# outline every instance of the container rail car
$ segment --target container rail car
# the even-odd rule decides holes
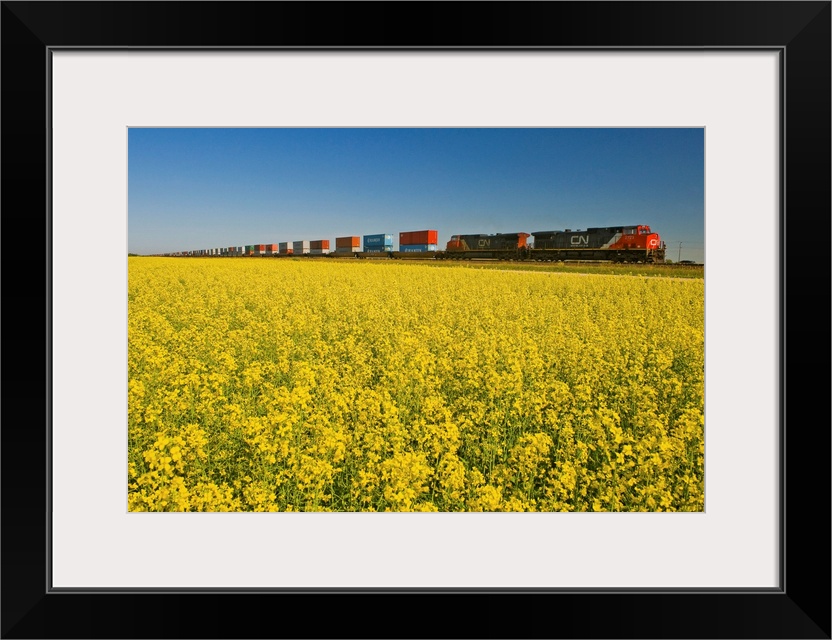
[[[588,228],[584,230],[564,230],[487,234],[459,234],[451,236],[444,250],[438,249],[436,230],[400,233],[399,250],[393,251],[392,234],[378,234],[364,237],[364,246],[360,244],[358,236],[336,238],[336,252],[329,252],[329,240],[324,240],[224,248],[163,254],[170,256],[218,256],[329,257],[448,260],[598,261],[621,263],[665,263],[666,246],[658,235],[647,225],[620,225],[622,226]]]

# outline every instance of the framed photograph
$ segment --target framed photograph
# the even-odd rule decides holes
[[[828,236],[830,209],[830,2],[666,3],[64,3],[4,2],[2,8],[6,323],[3,459],[2,637],[504,636],[509,637],[830,637],[829,434],[827,415],[828,380],[806,356],[828,347],[829,313],[806,289],[828,293],[828,247],[806,249]],[[205,135],[177,160],[196,171],[197,157],[213,154],[216,181],[236,165],[234,147],[264,145],[269,131],[287,155],[261,155],[284,172],[322,156],[319,135],[327,133],[329,150],[367,147],[369,134],[391,154],[404,153],[390,135],[409,135],[409,153],[442,154],[425,133],[473,136],[487,158],[495,131],[527,176],[543,165],[534,147],[553,132],[695,132],[701,142],[704,183],[691,197],[704,201],[704,236],[698,249],[677,233],[660,257],[704,262],[704,438],[690,442],[704,451],[704,472],[683,492],[571,503],[562,492],[565,470],[538,469],[555,487],[548,498],[535,482],[453,493],[422,499],[403,490],[362,494],[356,470],[351,493],[305,493],[298,480],[281,499],[258,494],[256,482],[235,493],[202,481],[194,502],[149,490],[159,470],[200,449],[201,430],[186,425],[171,443],[127,428],[127,412],[142,409],[142,424],[152,424],[152,408],[137,400],[150,380],[135,374],[136,332],[128,349],[128,268],[125,253],[269,252],[257,245],[173,247],[179,228],[201,220],[169,210],[142,218],[143,199],[163,190],[193,199],[171,167],[176,135]],[[682,161],[662,152],[676,140],[658,145],[642,140],[625,151],[642,171],[683,174]],[[454,613],[462,602],[502,612],[477,623],[441,623],[412,615],[426,601]],[[472,239],[427,220],[419,252],[473,251]],[[503,462],[520,464],[556,444],[531,433],[513,440]],[[285,623],[268,614],[306,601],[325,610],[321,620]],[[584,154],[583,174],[603,171],[617,150],[607,137]],[[215,301],[185,282],[189,323],[210,314]],[[356,606],[402,616],[403,632],[357,619]],[[556,233],[539,233],[522,255],[558,250]],[[654,202],[684,202],[686,183],[679,182]],[[322,450],[305,458],[312,468],[343,460]],[[376,164],[371,170],[382,190],[398,184]],[[477,462],[445,458],[444,469],[476,470]],[[412,476],[425,461],[404,455],[399,466]],[[334,158],[344,179],[358,180],[347,158]],[[414,32],[370,28],[378,22],[416,26]],[[322,237],[359,236],[346,226],[320,232]],[[404,232],[390,255],[416,247]],[[583,178],[560,167],[571,189]],[[204,183],[206,201],[223,197]],[[260,438],[266,459],[273,441]],[[282,287],[261,281],[271,295]],[[667,302],[663,313],[683,313]],[[140,357],[152,367],[152,349]],[[9,344],[29,347],[18,356]]]

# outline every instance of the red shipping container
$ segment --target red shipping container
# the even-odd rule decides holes
[[[265,247],[266,251],[277,252],[278,250],[278,245],[276,244],[266,244]]]
[[[259,244],[261,245],[255,245],[255,251],[260,251],[258,252],[263,253],[265,250],[265,245],[263,244]]]
[[[401,245],[407,245],[438,244],[438,230],[422,230],[424,231],[402,232],[401,231],[399,243]]]
[[[330,247],[329,240],[317,240],[310,242],[310,249],[329,249]]]
[[[336,248],[351,248],[360,246],[360,237],[344,237],[336,238]]]

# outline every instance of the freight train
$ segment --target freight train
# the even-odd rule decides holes
[[[624,225],[620,226],[589,228],[582,230],[564,230],[487,234],[460,234],[451,236],[444,250],[439,250],[437,243],[438,235],[436,230],[400,232],[398,252],[393,250],[393,234],[365,235],[363,247],[358,236],[337,238],[335,253],[330,252],[329,240],[322,240],[223,248],[162,254],[168,256],[317,256],[369,258],[375,257],[450,260],[490,259],[499,260],[564,261],[599,261],[645,263],[661,263],[665,261],[666,246],[657,233],[652,232],[648,225]]]

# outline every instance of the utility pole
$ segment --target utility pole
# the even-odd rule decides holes
[[[680,240],[679,245],[679,252],[678,256],[677,263],[681,261],[681,251],[682,243]]]

